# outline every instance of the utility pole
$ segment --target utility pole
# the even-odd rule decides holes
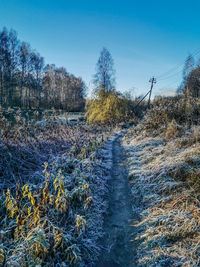
[[[156,82],[156,80],[153,76],[149,81],[151,84],[151,88],[149,94],[148,107],[149,109],[150,107],[150,103],[152,91],[153,87]]]

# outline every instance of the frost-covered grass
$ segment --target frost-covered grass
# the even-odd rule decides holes
[[[141,216],[140,222],[137,226],[138,230],[137,238],[140,244],[137,251],[139,266],[200,266],[200,170],[200,141],[199,136],[200,128],[198,127],[188,129],[183,126],[179,126],[173,121],[165,130],[150,133],[146,131],[142,123],[134,129],[130,129],[123,139],[124,144],[128,158],[129,176],[131,187],[133,197],[140,201],[139,207],[133,206]]]
[[[16,122],[14,127],[5,127],[9,123],[5,120],[1,121],[0,152],[0,266],[35,266],[39,264],[43,266],[92,266],[100,250],[98,240],[103,236],[103,215],[107,207],[105,196],[107,192],[107,182],[109,178],[111,165],[111,141],[106,140],[111,134],[110,130],[93,128],[84,125],[78,126],[62,125],[51,119],[46,125],[42,126],[24,120],[18,113],[15,118]]]
[[[34,120],[25,120],[20,110],[19,110],[13,115],[14,120],[14,124],[7,118],[11,112],[9,110],[6,118],[3,112],[0,111],[0,191],[8,187],[15,187],[15,184],[19,182],[22,184],[30,179],[33,181],[32,175],[37,171],[41,172],[43,163],[51,158],[64,153],[72,154],[76,156],[84,158],[91,150],[95,150],[102,142],[106,140],[106,136],[110,133],[107,130],[103,131],[100,129],[94,129],[83,124],[74,126],[66,125],[57,120],[57,116],[54,117],[46,115],[45,116],[46,123],[44,125],[36,124]]]

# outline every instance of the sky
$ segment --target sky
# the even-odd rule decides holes
[[[116,72],[116,88],[123,92],[130,90],[136,95],[141,95],[148,91],[150,86],[149,80],[153,75],[158,79],[154,87],[154,95],[163,94],[172,95],[181,81],[183,64],[189,53],[195,54],[197,61],[200,57],[200,21],[199,16],[200,4],[199,0],[123,0],[9,0],[0,0],[0,28],[6,27],[17,31],[19,39],[27,42],[45,58],[45,63],[54,63],[57,67],[64,66],[70,72],[84,80],[90,91],[92,87],[91,79],[95,71],[95,66],[102,48],[106,47],[111,53],[114,60]]]

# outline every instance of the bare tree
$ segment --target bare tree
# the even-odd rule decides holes
[[[12,105],[14,100],[14,97],[15,89],[17,85],[17,76],[16,74],[18,70],[19,64],[19,41],[17,38],[17,33],[13,30],[12,29],[9,33],[9,37],[10,53],[10,62],[11,60],[10,69],[10,80],[9,91],[9,95],[8,99],[9,105]]]
[[[198,67],[191,71],[191,72],[187,78],[186,85],[187,83],[187,87],[185,87],[184,92],[184,94],[189,93],[190,96],[195,97],[200,97],[200,67]],[[186,92],[187,91],[189,92]]]
[[[7,101],[6,96],[9,84],[10,70],[10,64],[11,66],[10,58],[9,43],[9,39],[8,32],[6,28],[4,28],[2,32],[0,34],[0,83],[1,91],[0,89],[1,94],[0,99],[0,104],[3,105],[7,103]]]
[[[33,67],[34,85],[36,99],[37,104],[36,102],[37,107],[40,107],[41,103],[41,99],[42,85],[42,78],[44,66],[44,58],[39,55],[41,54],[33,52],[31,58]]]
[[[187,81],[190,74],[194,68],[194,59],[192,55],[188,55],[188,57],[186,58],[183,70],[183,79],[181,84],[178,88],[177,91],[177,93],[182,93],[187,86]]]
[[[98,90],[103,89],[106,91],[109,91],[114,90],[115,86],[115,73],[113,60],[111,55],[109,51],[104,47],[101,52],[96,67],[96,73],[94,76],[93,83],[95,86],[95,88],[98,92]]]
[[[8,32],[8,31],[5,27],[0,33],[0,105],[7,107],[10,106],[19,106],[23,108],[55,108],[64,109],[70,111],[78,111],[83,110],[85,101],[85,85],[81,78],[78,78],[73,75],[68,73],[64,67],[58,68],[54,65],[50,65],[44,66],[44,60],[39,53],[32,49],[29,44],[18,40],[16,32],[12,30]]]

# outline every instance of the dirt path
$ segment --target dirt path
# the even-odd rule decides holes
[[[109,206],[108,213],[105,218],[104,228],[105,236],[102,242],[104,249],[102,254],[99,258],[99,263],[95,266],[100,267],[133,267],[137,266],[136,261],[136,257],[134,249],[134,243],[130,241],[133,240],[136,231],[132,225],[135,218],[131,206],[131,199],[130,188],[129,188],[127,172],[125,164],[125,157],[124,153],[123,148],[120,143],[120,139],[118,137],[113,144],[113,158],[112,177],[109,182]]]

